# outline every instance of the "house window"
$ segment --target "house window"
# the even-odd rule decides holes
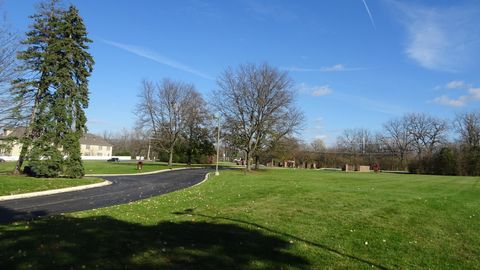
[[[86,145],[86,149],[90,149],[90,145]]]

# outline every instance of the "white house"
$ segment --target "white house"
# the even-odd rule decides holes
[[[87,133],[80,140],[81,151],[82,159],[87,160],[104,160],[108,159],[112,157],[112,145],[105,140],[101,137],[93,134]],[[9,129],[5,128],[1,134],[0,132],[0,144],[4,145],[9,144],[8,147],[0,147],[0,158],[7,160],[18,160],[21,150],[22,144],[18,142],[18,139],[23,137],[25,128],[21,128]]]

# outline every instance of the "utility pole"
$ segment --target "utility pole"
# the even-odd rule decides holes
[[[149,138],[149,141],[147,153],[147,160],[150,160],[150,156],[151,144],[151,138]]]
[[[365,144],[366,144],[365,140],[365,136],[363,134],[362,139],[362,154],[365,155]]]

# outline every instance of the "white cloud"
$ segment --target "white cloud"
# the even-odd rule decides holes
[[[439,97],[438,97],[433,100],[433,102],[439,104],[454,107],[460,107],[465,105],[468,99],[468,96],[460,96],[460,97],[456,99],[448,97],[448,96],[443,95]]]
[[[459,80],[454,80],[456,81],[451,81],[446,84],[442,87],[439,87],[439,89],[458,89],[465,93],[457,98],[452,98],[446,95],[439,96],[432,100],[432,102],[443,105],[454,107],[460,107],[464,106],[468,103],[474,102],[476,101],[480,101],[480,87],[476,87],[476,88],[471,85]]]
[[[315,139],[319,139],[324,141],[325,140],[329,137],[327,134],[319,134],[321,135],[317,135],[313,138]]]
[[[472,55],[478,47],[478,40],[480,36],[477,25],[479,20],[476,20],[478,12],[478,8],[464,8],[460,7],[452,8],[434,8],[394,1],[394,6],[402,13],[405,26],[408,33],[408,40],[405,51],[408,56],[423,67],[428,69],[453,72],[463,68],[472,59]]]
[[[299,92],[303,93],[307,93],[313,96],[319,97],[321,96],[325,96],[330,94],[334,91],[333,90],[329,85],[317,86],[311,86],[305,83],[301,83],[298,87]]]
[[[444,90],[461,89],[467,89],[472,86],[471,84],[467,84],[465,81],[461,80],[453,80],[451,81],[446,83],[442,85],[438,85],[433,88],[436,90]]]
[[[294,72],[333,72],[352,71],[363,70],[366,68],[354,68],[346,67],[345,65],[341,64],[336,64],[332,66],[328,66],[317,68],[305,68],[293,66],[289,67],[284,67],[281,69]]]
[[[320,86],[315,88],[312,92],[312,95],[317,97],[322,96],[328,95],[333,92],[332,88],[328,85],[323,85],[325,86]]]
[[[126,44],[105,40],[101,40],[105,43],[115,47],[145,58],[152,60],[158,63],[163,64],[176,69],[196,75],[213,81],[214,78],[204,73],[189,66],[164,56],[154,51],[135,45]]]
[[[324,67],[323,70],[328,72],[329,71],[345,71],[346,69],[344,65],[342,64],[337,64],[335,65],[334,65],[330,67]]]
[[[469,93],[472,98],[472,99],[476,100],[480,100],[480,88],[470,88],[469,91]]]
[[[462,89],[466,87],[468,87],[467,86],[464,81],[456,80],[448,82],[445,86],[448,89]]]

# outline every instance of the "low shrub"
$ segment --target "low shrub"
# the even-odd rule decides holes
[[[60,172],[62,171],[61,164],[62,163],[51,160],[37,160],[35,161],[31,161],[28,166],[25,167],[24,171],[27,175],[35,177],[50,178],[58,177]]]

